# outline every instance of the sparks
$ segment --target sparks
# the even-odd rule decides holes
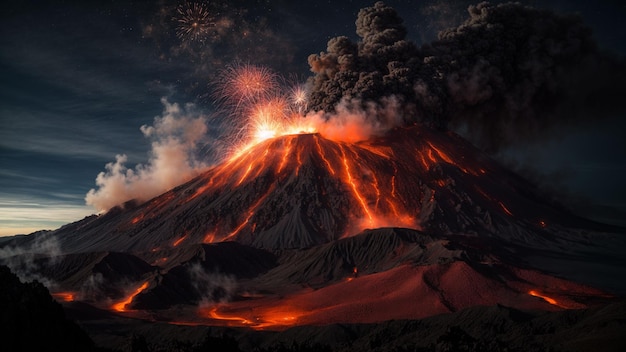
[[[210,32],[215,25],[214,18],[205,6],[201,3],[186,3],[179,6],[177,10],[177,16],[173,19],[177,22],[176,34],[179,39],[187,41],[202,41],[206,40]]]

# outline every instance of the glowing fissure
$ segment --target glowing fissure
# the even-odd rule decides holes
[[[283,152],[283,156],[280,163],[277,171],[276,174],[280,174],[284,168],[287,162],[292,149],[293,141],[294,143],[294,138],[289,138],[286,146]]]
[[[330,175],[335,175],[335,171],[329,161],[326,157],[325,153],[323,152],[319,141],[320,137],[318,135],[314,136],[314,137],[318,153],[327,167],[327,170],[332,174]]]
[[[213,186],[213,184],[214,178],[212,177],[207,183],[197,189],[193,195],[188,198],[187,198],[186,202],[188,202],[196,198],[205,192]]]
[[[252,164],[249,164],[246,170],[242,176],[239,180],[236,185],[238,186],[241,185],[246,178],[250,172],[252,168]]]
[[[119,312],[124,312],[128,311],[127,306],[132,303],[133,299],[142,292],[149,286],[149,282],[147,281],[146,281],[123,300],[117,303],[112,306],[112,309]]]
[[[369,221],[369,225],[372,226],[374,223],[373,217],[370,211],[364,198],[360,193],[358,189],[358,185],[356,184],[352,175],[350,169],[347,157],[343,146],[339,145],[342,153],[342,158],[347,179],[347,183],[350,185],[354,195],[367,217]]]
[[[372,174],[373,181],[372,186],[374,187],[376,195],[376,200],[374,209],[376,210],[374,211],[378,211],[379,204],[380,200],[381,194],[378,183],[378,180],[375,174]]]
[[[394,162],[393,165],[394,172],[391,178],[391,195],[392,197],[397,199],[396,188],[396,179],[397,171],[397,167]]]
[[[177,247],[181,243],[188,237],[188,234],[184,234],[184,235],[180,237],[180,238],[173,242],[173,247]]]
[[[217,230],[213,230],[206,233],[205,237],[204,235],[203,243],[212,243],[215,241],[216,233],[217,235]]]
[[[222,241],[228,240],[235,236],[248,224],[250,220],[255,214],[256,210],[265,200],[272,192],[275,187],[274,183],[264,195],[257,200],[250,208],[248,211],[248,214],[245,220],[236,227],[232,232],[222,239]]]
[[[504,212],[510,216],[513,216],[512,212],[501,202],[498,202],[498,203],[500,206],[504,211]]]

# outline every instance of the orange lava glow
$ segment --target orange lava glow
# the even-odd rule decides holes
[[[562,308],[567,309],[568,307],[561,304],[555,299],[542,294],[535,290],[531,290],[527,293],[532,296],[537,297],[542,299],[548,303]]]
[[[239,233],[245,226],[249,224],[250,219],[254,216],[256,210],[265,200],[269,194],[273,191],[274,187],[272,186],[267,192],[254,203],[248,211],[248,214],[245,220],[236,227],[232,232],[222,239],[224,241],[230,239]]]
[[[328,159],[325,155],[320,145],[320,140],[319,142],[320,137],[316,135],[315,137],[315,141],[318,154],[320,155],[322,159],[325,164],[327,169],[331,175],[335,175],[335,171]]]
[[[203,243],[212,243],[215,241],[215,237],[216,237],[217,230],[213,230],[213,231],[208,232],[205,236],[203,240]]]
[[[175,241],[174,241],[172,245],[174,246],[172,247],[176,247],[182,243],[188,236],[188,234],[186,234],[184,235]]]
[[[498,202],[500,206],[504,211],[504,212],[510,216],[513,216],[512,212],[501,202]]]
[[[298,319],[303,313],[298,310],[289,306],[284,306],[268,307],[254,311],[245,310],[241,312],[225,307],[220,307],[216,306],[208,310],[201,311],[201,314],[210,319],[218,321],[226,326],[239,327],[249,327],[256,330],[273,329],[279,329],[297,325]]]
[[[132,219],[131,222],[132,224],[136,224],[144,218],[144,216],[145,215],[141,214],[137,216]]]
[[[370,225],[374,226],[374,219],[362,195],[360,194],[359,189],[352,175],[345,152],[344,147],[341,148],[344,167],[344,169],[347,177],[346,181],[350,186],[363,211],[367,217]]]
[[[59,300],[66,302],[71,302],[75,300],[75,293],[73,292],[55,292],[50,294],[56,299]]]
[[[149,286],[149,282],[145,281],[141,286],[136,289],[129,295],[123,300],[117,303],[113,304],[111,308],[116,311],[119,312],[124,312],[128,311],[127,307],[131,302],[132,304],[133,299],[142,292]]]

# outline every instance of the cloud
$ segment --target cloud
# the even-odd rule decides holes
[[[96,179],[97,189],[91,189],[85,197],[86,203],[99,211],[104,211],[132,199],[142,202],[150,199],[192,178],[207,166],[205,162],[197,157],[197,148],[205,137],[207,132],[206,117],[196,111],[192,104],[187,104],[184,109],[175,103],[171,104],[163,97],[164,110],[161,116],[155,117],[153,126],[142,125],[141,130],[145,137],[152,140],[150,158],[147,164],[137,164],[134,169],[126,167],[127,157],[124,155],[116,155],[116,161],[106,164],[106,171],[99,174]]]

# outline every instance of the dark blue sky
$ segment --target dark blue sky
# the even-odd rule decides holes
[[[308,72],[307,55],[325,50],[327,39],[339,35],[356,37],[354,22],[359,8],[372,5],[374,1],[226,1],[219,9],[221,17],[237,18],[238,24],[220,39],[198,45],[184,46],[172,32],[177,2],[71,1],[31,1],[5,4],[0,23],[0,235],[30,232],[39,229],[53,229],[94,212],[84,201],[85,194],[95,186],[96,175],[119,154],[127,154],[129,167],[147,161],[150,145],[139,126],[151,124],[163,111],[162,97],[173,103],[195,103],[197,109],[209,115],[215,113],[209,83],[216,73],[235,60],[269,66],[283,75],[306,79]],[[500,157],[559,193],[580,212],[606,221],[623,223],[626,212],[626,190],[622,180],[626,171],[626,147],[624,116],[615,116],[581,130],[565,128],[559,136],[502,152]],[[626,52],[626,6],[617,1],[552,1],[522,2],[551,9],[559,13],[579,13],[593,30],[600,47],[623,57]],[[432,41],[440,29],[460,24],[465,18],[468,1],[397,1],[385,1],[397,10],[404,19],[411,39],[420,45]]]

